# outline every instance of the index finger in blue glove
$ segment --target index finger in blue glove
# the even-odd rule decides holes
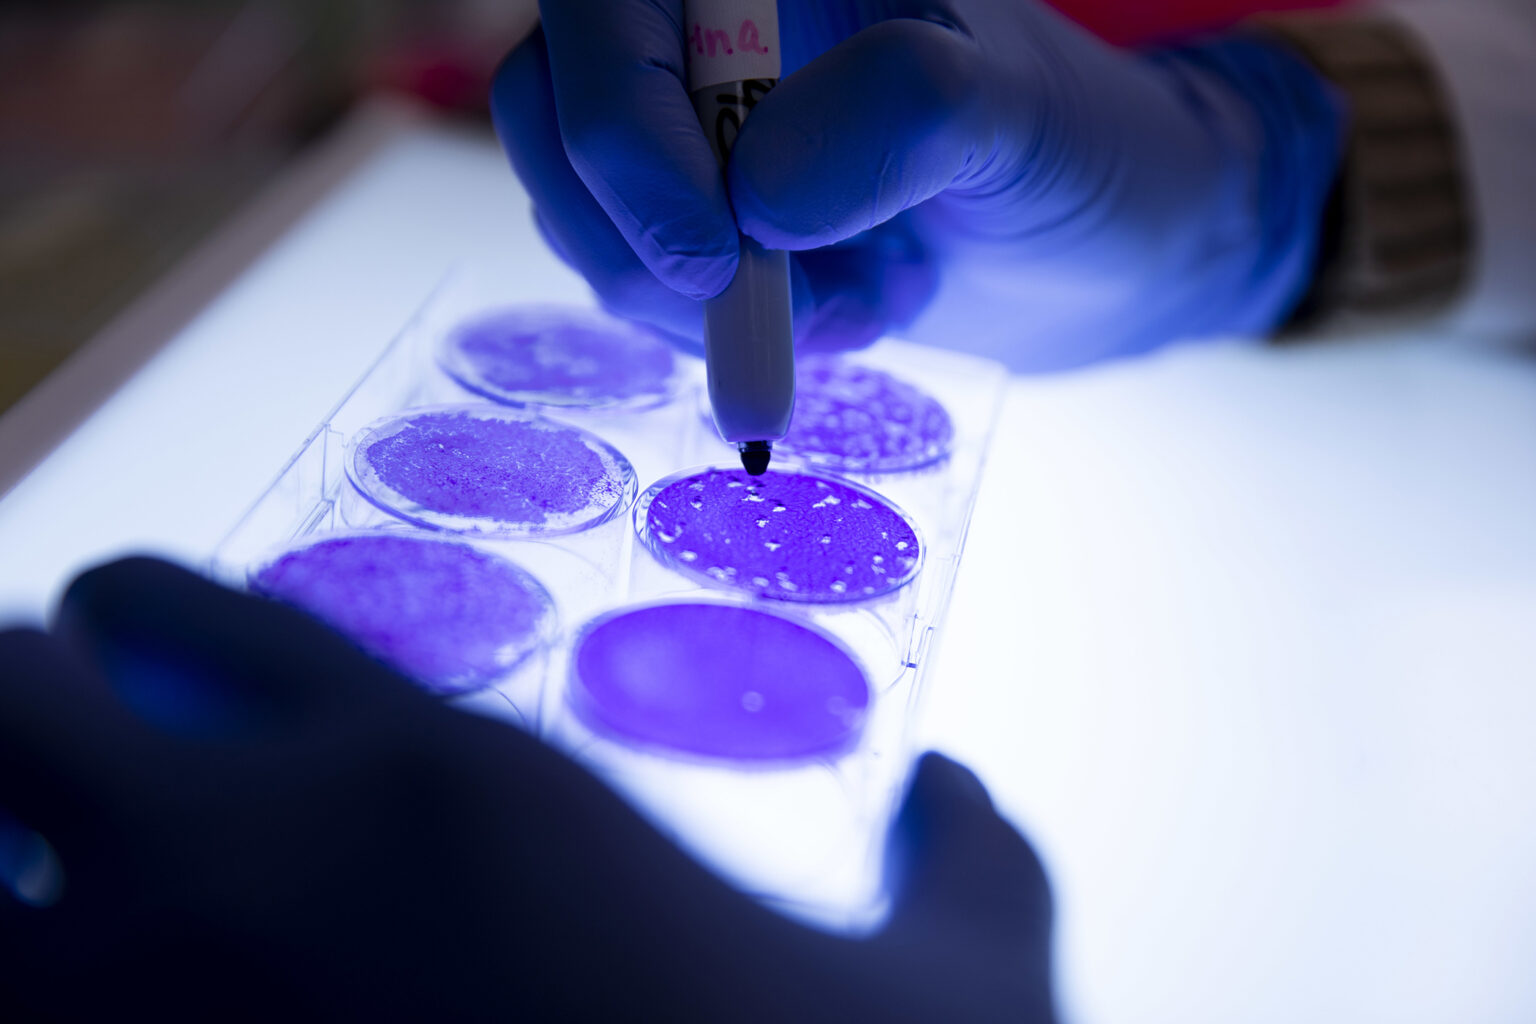
[[[534,203],[537,227],[558,256],[586,279],[605,308],[621,316],[641,320],[687,342],[691,351],[702,352],[702,305],[663,284],[641,260],[571,166],[563,146],[552,93],[548,53],[542,30],[537,30],[505,59],[493,79],[490,102],[492,117],[503,148]]]
[[[877,225],[951,187],[986,156],[987,126],[978,66],[981,54],[972,41],[954,26],[926,20],[902,19],[878,23],[845,40],[810,62],[764,97],[743,125],[728,169],[731,197],[741,229],[770,247],[800,250],[836,243]]]
[[[700,127],[685,85],[682,0],[641,0],[620,4],[607,0],[563,0],[541,4],[554,96],[565,150],[574,169],[641,260],[663,283],[697,300],[722,292],[734,275],[738,254],[738,234],[718,165]]]
[[[130,558],[99,567],[80,576],[66,592],[57,615],[56,632],[94,663],[124,703],[153,724],[176,733],[207,736],[250,734],[318,712],[347,713],[359,693],[369,696],[366,707],[376,711],[396,702],[432,702],[398,675],[360,655],[350,642],[309,616],[278,603],[228,590],[174,565],[151,558]]]

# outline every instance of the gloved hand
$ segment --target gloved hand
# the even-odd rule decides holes
[[[1050,1020],[1049,896],[1039,862],[965,768],[932,754],[921,762],[891,837],[894,911],[882,931],[865,940],[834,937],[785,920],[733,890],[682,853],[594,778],[558,752],[503,724],[461,713],[430,697],[316,622],[289,608],[224,590],[164,563],[136,559],[84,575],[66,595],[54,632],[0,633],[0,806],[50,840],[64,869],[62,896],[52,907],[28,906],[0,891],[0,1019],[100,1020],[150,1014],[165,1020],[387,1019],[772,1020]],[[0,880],[16,888],[17,844],[0,841]]]
[[[1018,369],[1051,369],[1149,349],[1178,337],[1266,332],[1282,321],[1309,284],[1325,202],[1340,161],[1342,110],[1321,77],[1280,47],[1241,37],[1139,54],[1105,45],[1037,0],[779,0],[785,78],[745,119],[723,182],[685,91],[682,0],[559,0],[543,4],[543,28],[510,55],[493,84],[492,107],[499,135],[535,204],[539,224],[556,252],[589,280],[605,306],[689,340],[701,337],[698,300],[718,293],[734,275],[738,228],[771,247],[793,250],[796,329],[802,347],[852,347],[909,324],[944,285],[945,316],[923,335],[1002,358]]]

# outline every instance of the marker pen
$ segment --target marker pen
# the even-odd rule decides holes
[[[705,349],[709,393],[716,426],[724,439],[737,445],[745,470],[754,477],[767,471],[773,443],[787,433],[794,404],[795,385],[793,332],[787,252],[767,250],[749,237],[741,235],[739,268],[728,288],[705,304]],[[723,171],[743,120],[763,95],[776,84],[781,72],[776,0],[685,0],[685,44],[690,92],[702,126]]]

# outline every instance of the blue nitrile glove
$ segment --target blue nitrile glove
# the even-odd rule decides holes
[[[1327,84],[1303,62],[1274,44],[1236,37],[1138,54],[1106,45],[1037,0],[779,0],[785,78],[746,118],[723,183],[685,90],[682,0],[558,0],[543,4],[543,27],[508,57],[493,86],[492,107],[500,137],[533,199],[543,231],[558,254],[588,279],[606,306],[688,339],[701,336],[698,300],[718,293],[733,276],[739,228],[769,246],[793,250],[797,333],[803,346],[854,347],[912,322],[943,285],[944,321],[923,335],[992,354],[1023,370],[1053,368],[1149,349],[1179,337],[1267,332],[1283,320],[1309,284],[1326,198],[1340,161],[1343,112]]]
[[[0,631],[0,1020],[305,1020],[1050,1021],[1049,895],[1039,863],[967,769],[935,755],[922,760],[891,836],[893,909],[884,928],[865,939],[840,938],[788,921],[732,889],[676,848],[600,782],[560,753],[512,727],[451,709],[297,610],[220,588],[164,563],[140,558],[92,571],[70,587],[53,632]],[[26,862],[39,841],[6,823],[15,819],[44,835],[64,867],[62,891]]]

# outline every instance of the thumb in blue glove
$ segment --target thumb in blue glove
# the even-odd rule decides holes
[[[688,339],[699,336],[698,299],[717,293],[734,273],[737,227],[769,246],[793,250],[797,332],[808,347],[850,347],[911,324],[938,293],[962,292],[968,308],[937,323],[947,344],[986,351],[1021,369],[1050,369],[1148,349],[1177,338],[1268,331],[1281,322],[1309,284],[1326,199],[1340,161],[1342,112],[1329,87],[1307,65],[1277,46],[1239,37],[1138,54],[1107,46],[1036,0],[780,0],[786,77],[747,118],[722,184],[686,96],[681,2],[564,0],[544,7],[543,29],[508,57],[496,81],[491,102],[503,144],[534,199],[540,225],[558,254],[586,276],[605,305]]]

